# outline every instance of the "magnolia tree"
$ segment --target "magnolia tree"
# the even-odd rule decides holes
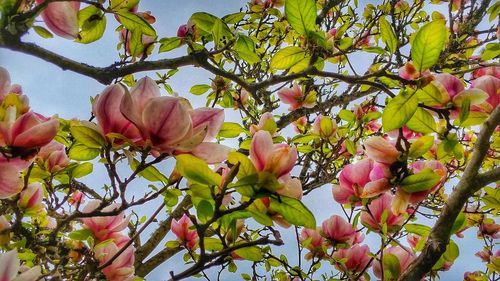
[[[433,280],[446,270],[459,271],[466,280],[498,280],[500,275],[499,225],[495,220],[500,211],[500,193],[495,182],[500,181],[500,107],[500,64],[493,62],[499,55],[499,2],[487,0],[419,1],[389,0],[376,4],[362,4],[355,0],[253,0],[238,11],[220,18],[205,12],[194,13],[172,38],[155,32],[155,11],[142,12],[139,0],[1,0],[0,47],[34,56],[102,83],[102,92],[91,98],[88,121],[41,116],[28,102],[28,96],[3,67],[0,73],[0,280],[142,280],[155,269],[165,272],[165,278],[177,280],[195,276],[208,279],[239,270],[237,279],[316,280]],[[106,67],[84,64],[22,39],[33,31],[44,38],[61,37],[84,45],[96,41],[114,23],[120,56]],[[452,265],[460,254],[473,257],[474,253],[460,253],[460,236],[471,227],[483,249],[475,254],[485,265],[470,273]],[[206,84],[192,85],[190,93],[175,93],[169,84],[179,68],[204,68]],[[318,188],[341,211],[320,222],[302,199]],[[100,168],[108,176],[92,186],[80,179]],[[279,254],[280,248],[298,254],[297,263]],[[193,108],[189,100],[204,99],[207,107]],[[186,266],[173,268],[164,263],[174,258]],[[151,209],[149,217],[136,216],[136,209]],[[179,47],[186,55],[174,57],[168,53]],[[292,230],[296,239],[283,239],[281,233]],[[152,77],[144,76],[143,71],[158,71]],[[363,241],[370,236],[377,243]]]

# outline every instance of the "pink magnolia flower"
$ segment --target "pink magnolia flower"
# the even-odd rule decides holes
[[[193,110],[188,100],[179,97],[165,96],[160,96],[159,89],[152,78],[146,77],[139,80],[130,93],[123,96],[120,107],[122,114],[139,129],[142,138],[158,152],[172,153],[191,153],[211,163],[219,162],[225,159],[229,148],[215,143],[209,143],[215,136],[222,125],[224,118],[224,113],[223,109],[207,108],[199,108]]]
[[[292,111],[302,107],[307,108],[312,108],[315,104],[315,95],[309,94],[305,96],[300,87],[295,83],[292,88],[288,88],[282,89],[278,91],[278,95],[281,101],[286,104],[290,104],[289,110]]]
[[[384,192],[390,188],[389,179],[392,175],[387,165],[374,162],[370,159],[364,159],[356,163],[345,166],[339,176],[340,185],[335,185],[333,189],[333,196],[336,202],[343,204],[360,201],[361,198],[368,198],[376,196]]]
[[[120,105],[124,96],[126,95],[126,90],[122,85],[116,84],[106,87],[104,91],[95,98],[92,105],[93,112],[102,131],[105,136],[111,133],[123,135],[126,138],[135,143],[139,143],[141,139],[141,135],[138,129],[134,124],[124,117],[120,110]]]
[[[395,147],[382,137],[378,136],[374,136],[364,141],[365,151],[369,158],[370,158],[377,162],[384,164],[390,165],[397,161],[400,155],[400,153]]]
[[[301,199],[303,195],[303,191],[301,182],[299,179],[295,178],[291,178],[290,174],[286,174],[277,179],[282,184],[281,188],[277,190],[277,193],[283,196],[291,197],[297,199]]]
[[[184,38],[188,33],[189,29],[187,24],[182,24],[184,25],[180,25],[177,31],[177,37]]]
[[[68,198],[68,203],[71,205],[75,205],[82,204],[84,201],[84,197],[85,197],[84,193],[83,193],[79,191],[74,191],[71,196],[71,197]]]
[[[303,228],[300,235],[299,240],[302,246],[306,247],[308,249],[312,252],[318,252],[322,253],[322,246],[324,242],[324,240],[320,233],[321,229],[319,227],[315,229],[311,229]]]
[[[11,82],[9,73],[5,68],[1,67],[0,68],[0,102],[3,100],[4,96],[8,94],[10,92],[11,86]]]
[[[483,248],[483,250],[476,252],[475,256],[479,257],[483,262],[488,263],[489,263],[492,255],[492,252],[487,248]]]
[[[355,243],[359,243],[363,241],[364,237],[361,233],[356,232],[352,225],[343,218],[337,215],[333,215],[328,219],[322,222],[322,231],[325,237],[335,243],[345,243],[351,245]]]
[[[427,70],[422,73],[418,72],[416,68],[414,66],[412,61],[406,63],[403,67],[399,69],[399,76],[405,79],[410,80],[414,80],[421,77],[425,77],[430,75],[430,71],[428,70]]]
[[[29,184],[27,188],[21,192],[19,201],[17,203],[20,208],[25,210],[26,214],[34,215],[38,213],[44,209],[44,206],[42,202],[43,196],[43,186],[39,183],[33,183]]]
[[[78,12],[80,8],[80,2],[76,1],[70,2],[53,2],[49,3],[45,9],[41,13],[42,18],[49,29],[57,35],[69,39],[74,39],[78,37],[79,29],[78,16]],[[37,4],[40,4],[44,2],[44,0],[36,0]]]
[[[186,247],[190,250],[194,249],[197,244],[199,239],[197,231],[189,228],[194,225],[193,224],[189,217],[185,214],[178,220],[173,219],[171,223],[171,228],[172,232],[176,235],[179,240],[186,243]]]
[[[346,249],[340,249],[336,251],[333,255],[336,260],[341,260],[345,259],[345,262],[341,262],[343,267],[336,265],[339,270],[347,269],[351,272],[355,272],[357,273],[363,271],[367,266],[370,262],[371,258],[369,255],[370,251],[369,246],[365,245],[360,246],[359,244],[356,244]]]
[[[37,155],[37,161],[42,166],[46,167],[47,171],[52,172],[56,172],[68,166],[70,160],[66,153],[65,146],[62,144],[53,140],[48,144],[41,148]]]
[[[124,213],[119,213],[118,215],[104,216],[98,216],[94,217],[82,218],[82,223],[84,224],[84,228],[91,230],[94,234],[98,241],[103,241],[110,238],[117,232],[124,230],[127,226],[129,222],[129,217],[125,217]],[[100,200],[94,200],[89,202],[83,210],[83,213],[89,213],[94,211],[100,206],[101,202]],[[105,213],[113,211],[119,208],[119,204],[112,204],[103,208],[101,212]]]
[[[133,281],[135,278],[134,274],[135,272],[134,264],[135,258],[135,248],[130,244],[109,266],[105,267],[102,271],[108,281]],[[94,254],[100,265],[104,265],[105,264],[118,253],[118,251],[126,245],[130,239],[129,237],[117,234],[113,238],[113,242],[106,242],[100,245],[96,245],[94,249]]]
[[[395,256],[399,262],[399,274],[403,273],[413,261],[416,257],[414,253],[410,249],[404,248],[400,246],[392,246],[385,250],[384,251],[384,259],[389,254]],[[381,264],[379,261],[375,261],[372,265],[374,274],[376,277],[381,278],[383,270],[388,270],[388,268],[383,269]],[[393,279],[389,280],[397,280],[398,276],[392,276]]]
[[[296,133],[300,134],[304,134],[306,132],[308,124],[308,121],[306,116],[303,116],[292,122],[292,124]]]
[[[363,211],[361,215],[361,220],[362,224],[366,226],[370,229],[376,231],[381,231],[382,224],[387,224],[387,230],[390,232],[396,231],[403,222],[404,219],[402,215],[398,215],[393,213],[391,209],[392,196],[386,193],[384,193],[378,198],[370,202]],[[384,220],[382,219],[384,216]]]
[[[490,237],[494,239],[496,239],[500,238],[500,224],[494,223],[496,222],[490,219],[486,219],[479,225],[479,229],[477,235],[477,236],[481,238],[487,236],[485,237]]]
[[[250,132],[253,136],[257,131],[262,130],[268,131],[271,135],[275,135],[275,134],[277,130],[277,126],[272,113],[268,112],[267,112],[263,114],[259,120],[259,122],[257,125],[253,124],[250,127]]]
[[[464,90],[464,84],[456,77],[455,76],[448,73],[440,73],[442,74],[438,74],[434,75],[435,81],[439,82],[440,85],[443,86],[449,98],[451,99]],[[444,104],[450,100],[446,101],[443,101]]]
[[[337,124],[336,121],[322,115],[318,115],[315,119],[315,120],[312,126],[311,132],[314,134],[321,136],[321,137],[328,138],[332,137],[335,133],[337,128]]]
[[[420,235],[408,233],[406,239],[407,237],[407,241],[411,248],[415,249],[416,248],[418,243],[421,241],[422,237]]]
[[[18,256],[17,249],[12,250],[7,252],[0,255],[0,280],[5,281],[24,280],[29,281],[33,281],[37,280],[42,275],[40,266],[35,266],[24,272],[18,275],[18,272],[20,268],[20,262]]]
[[[30,165],[30,161],[25,161],[18,158],[12,159],[5,159],[0,154],[0,199],[4,199],[9,198],[21,192],[24,184],[23,182],[21,172],[25,169]]]
[[[498,79],[500,79],[500,66],[492,66],[490,67],[484,67],[474,71],[473,74],[473,78],[475,79],[480,77],[484,75],[490,75],[497,78]]]
[[[273,144],[272,138],[269,132],[261,130],[255,133],[251,143],[250,154],[250,158],[254,165],[257,171],[265,171],[273,174],[277,177],[280,177],[290,172],[294,166],[297,159],[297,151],[295,147],[283,143],[281,144]]]
[[[59,121],[54,118],[47,118],[39,114],[32,112],[31,111],[21,115],[18,119],[15,118],[16,112],[16,108],[11,106],[7,110],[6,115],[7,115],[4,121],[0,123],[0,145],[5,145],[22,148],[36,148],[41,147],[49,143],[56,136],[59,125]]]
[[[490,75],[484,75],[476,79],[471,82],[472,86],[472,89],[478,89],[483,91],[487,94],[488,98],[486,100],[483,104],[478,105],[478,109],[479,108],[486,112],[492,112],[500,102],[500,78],[495,77]],[[473,106],[472,110],[476,109]]]

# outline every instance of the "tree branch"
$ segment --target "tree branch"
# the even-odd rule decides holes
[[[476,191],[484,187],[488,180],[494,180],[498,175],[499,169],[497,168],[480,176],[485,180],[478,182],[478,171],[489,148],[491,135],[500,122],[500,107],[497,107],[483,125],[477,139],[472,157],[465,170],[463,176],[457,185],[454,191],[446,202],[436,223],[432,229],[428,239],[421,253],[417,258],[399,278],[400,281],[417,281],[422,279],[427,273],[431,271],[432,267],[439,259],[445,251],[449,241],[452,227],[458,215],[462,209],[468,198],[472,196]]]

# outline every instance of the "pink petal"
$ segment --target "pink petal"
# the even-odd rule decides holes
[[[42,17],[45,23],[50,30],[56,34],[64,38],[70,39],[74,39],[78,37],[79,30],[78,17],[78,11],[80,6],[79,2],[73,1],[75,2],[53,2],[48,4],[46,8],[42,12]],[[38,5],[39,4],[45,1],[42,0],[37,0]]]
[[[134,104],[139,112],[143,111],[148,101],[153,98],[160,97],[161,93],[155,81],[151,78],[146,76],[137,81],[136,85],[131,89],[130,94],[132,98]]]
[[[251,144],[250,153],[250,158],[258,171],[262,171],[266,164],[268,156],[272,153],[273,147],[273,143],[272,138],[269,132],[261,130],[255,133],[252,140]]]
[[[16,166],[6,162],[3,163],[0,163],[0,199],[5,199],[17,194],[22,191],[23,186],[23,182],[21,178],[21,172]]]
[[[10,90],[11,84],[9,72],[4,68],[0,66],[0,101],[2,100],[4,95],[8,94]]]
[[[17,250],[15,249],[2,254],[0,254],[0,280],[10,281],[11,280],[16,276],[20,266],[18,256]]]
[[[148,103],[145,106],[142,115],[142,119],[146,129],[148,130],[150,139],[153,145],[159,145],[172,144],[183,140],[188,132],[192,128],[190,115],[181,98],[169,97],[158,97],[150,99]]]
[[[227,159],[228,153],[233,149],[231,148],[220,144],[214,143],[204,142],[194,148],[191,152],[195,156],[204,160],[209,164],[221,163]]]
[[[200,126],[207,126],[207,133],[204,141],[211,141],[216,136],[220,129],[224,121],[224,110],[220,109],[210,108],[199,108],[194,110],[190,112],[193,125],[193,130]]]

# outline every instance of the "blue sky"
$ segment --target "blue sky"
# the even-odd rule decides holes
[[[59,68],[36,58],[0,48],[0,65],[8,69],[11,75],[12,82],[22,84],[25,93],[30,99],[30,103],[33,110],[48,116],[56,114],[67,119],[74,118],[89,119],[91,109],[89,97],[97,94],[105,87],[92,79]],[[204,11],[219,16],[239,11],[240,7],[245,6],[245,1],[237,0],[215,0],[211,1],[191,0],[175,1],[161,0],[143,0],[140,7],[140,11],[151,11],[158,21],[154,25],[160,37],[170,37],[175,36],[178,26],[185,23],[193,12]],[[118,57],[116,46],[119,37],[114,30],[118,25],[113,18],[109,16],[107,30],[103,39],[89,45],[81,45],[61,38],[43,39],[33,32],[25,36],[22,40],[34,42],[46,48],[71,58],[96,66],[105,66],[113,63]],[[465,239],[455,239],[461,248],[461,256],[451,271],[443,274],[443,280],[460,280],[464,271],[472,271],[484,268],[477,258],[472,255],[482,247],[476,239],[474,231],[467,231]],[[201,99],[193,99],[188,92],[192,85],[204,83],[210,83],[208,79],[214,76],[199,68],[187,67],[182,69],[170,82],[173,89],[182,96],[190,98],[195,107],[203,106],[205,102]],[[318,224],[333,214],[341,214],[340,210],[337,204],[332,199],[330,186],[324,186],[311,193],[304,201],[315,213]],[[175,260],[167,263],[151,274],[147,280],[165,280],[170,270],[178,271],[183,265],[180,255]],[[101,186],[107,180],[103,170],[96,167],[94,176],[86,178],[86,182],[92,186]],[[290,261],[296,260],[296,243],[292,243],[286,248],[277,249],[277,252],[286,254]],[[183,49],[171,52],[152,56],[152,58],[164,58],[184,55]],[[370,234],[365,241],[372,245],[370,249],[374,250],[378,245],[378,239]],[[283,234],[285,241],[291,241],[295,235],[292,230],[285,230]],[[227,280],[240,280],[239,275],[227,275]],[[226,115],[231,119],[234,114],[228,109]],[[144,182],[136,182],[135,187],[139,189]],[[140,73],[135,76],[139,78],[147,73]],[[323,265],[325,270],[329,265]]]

